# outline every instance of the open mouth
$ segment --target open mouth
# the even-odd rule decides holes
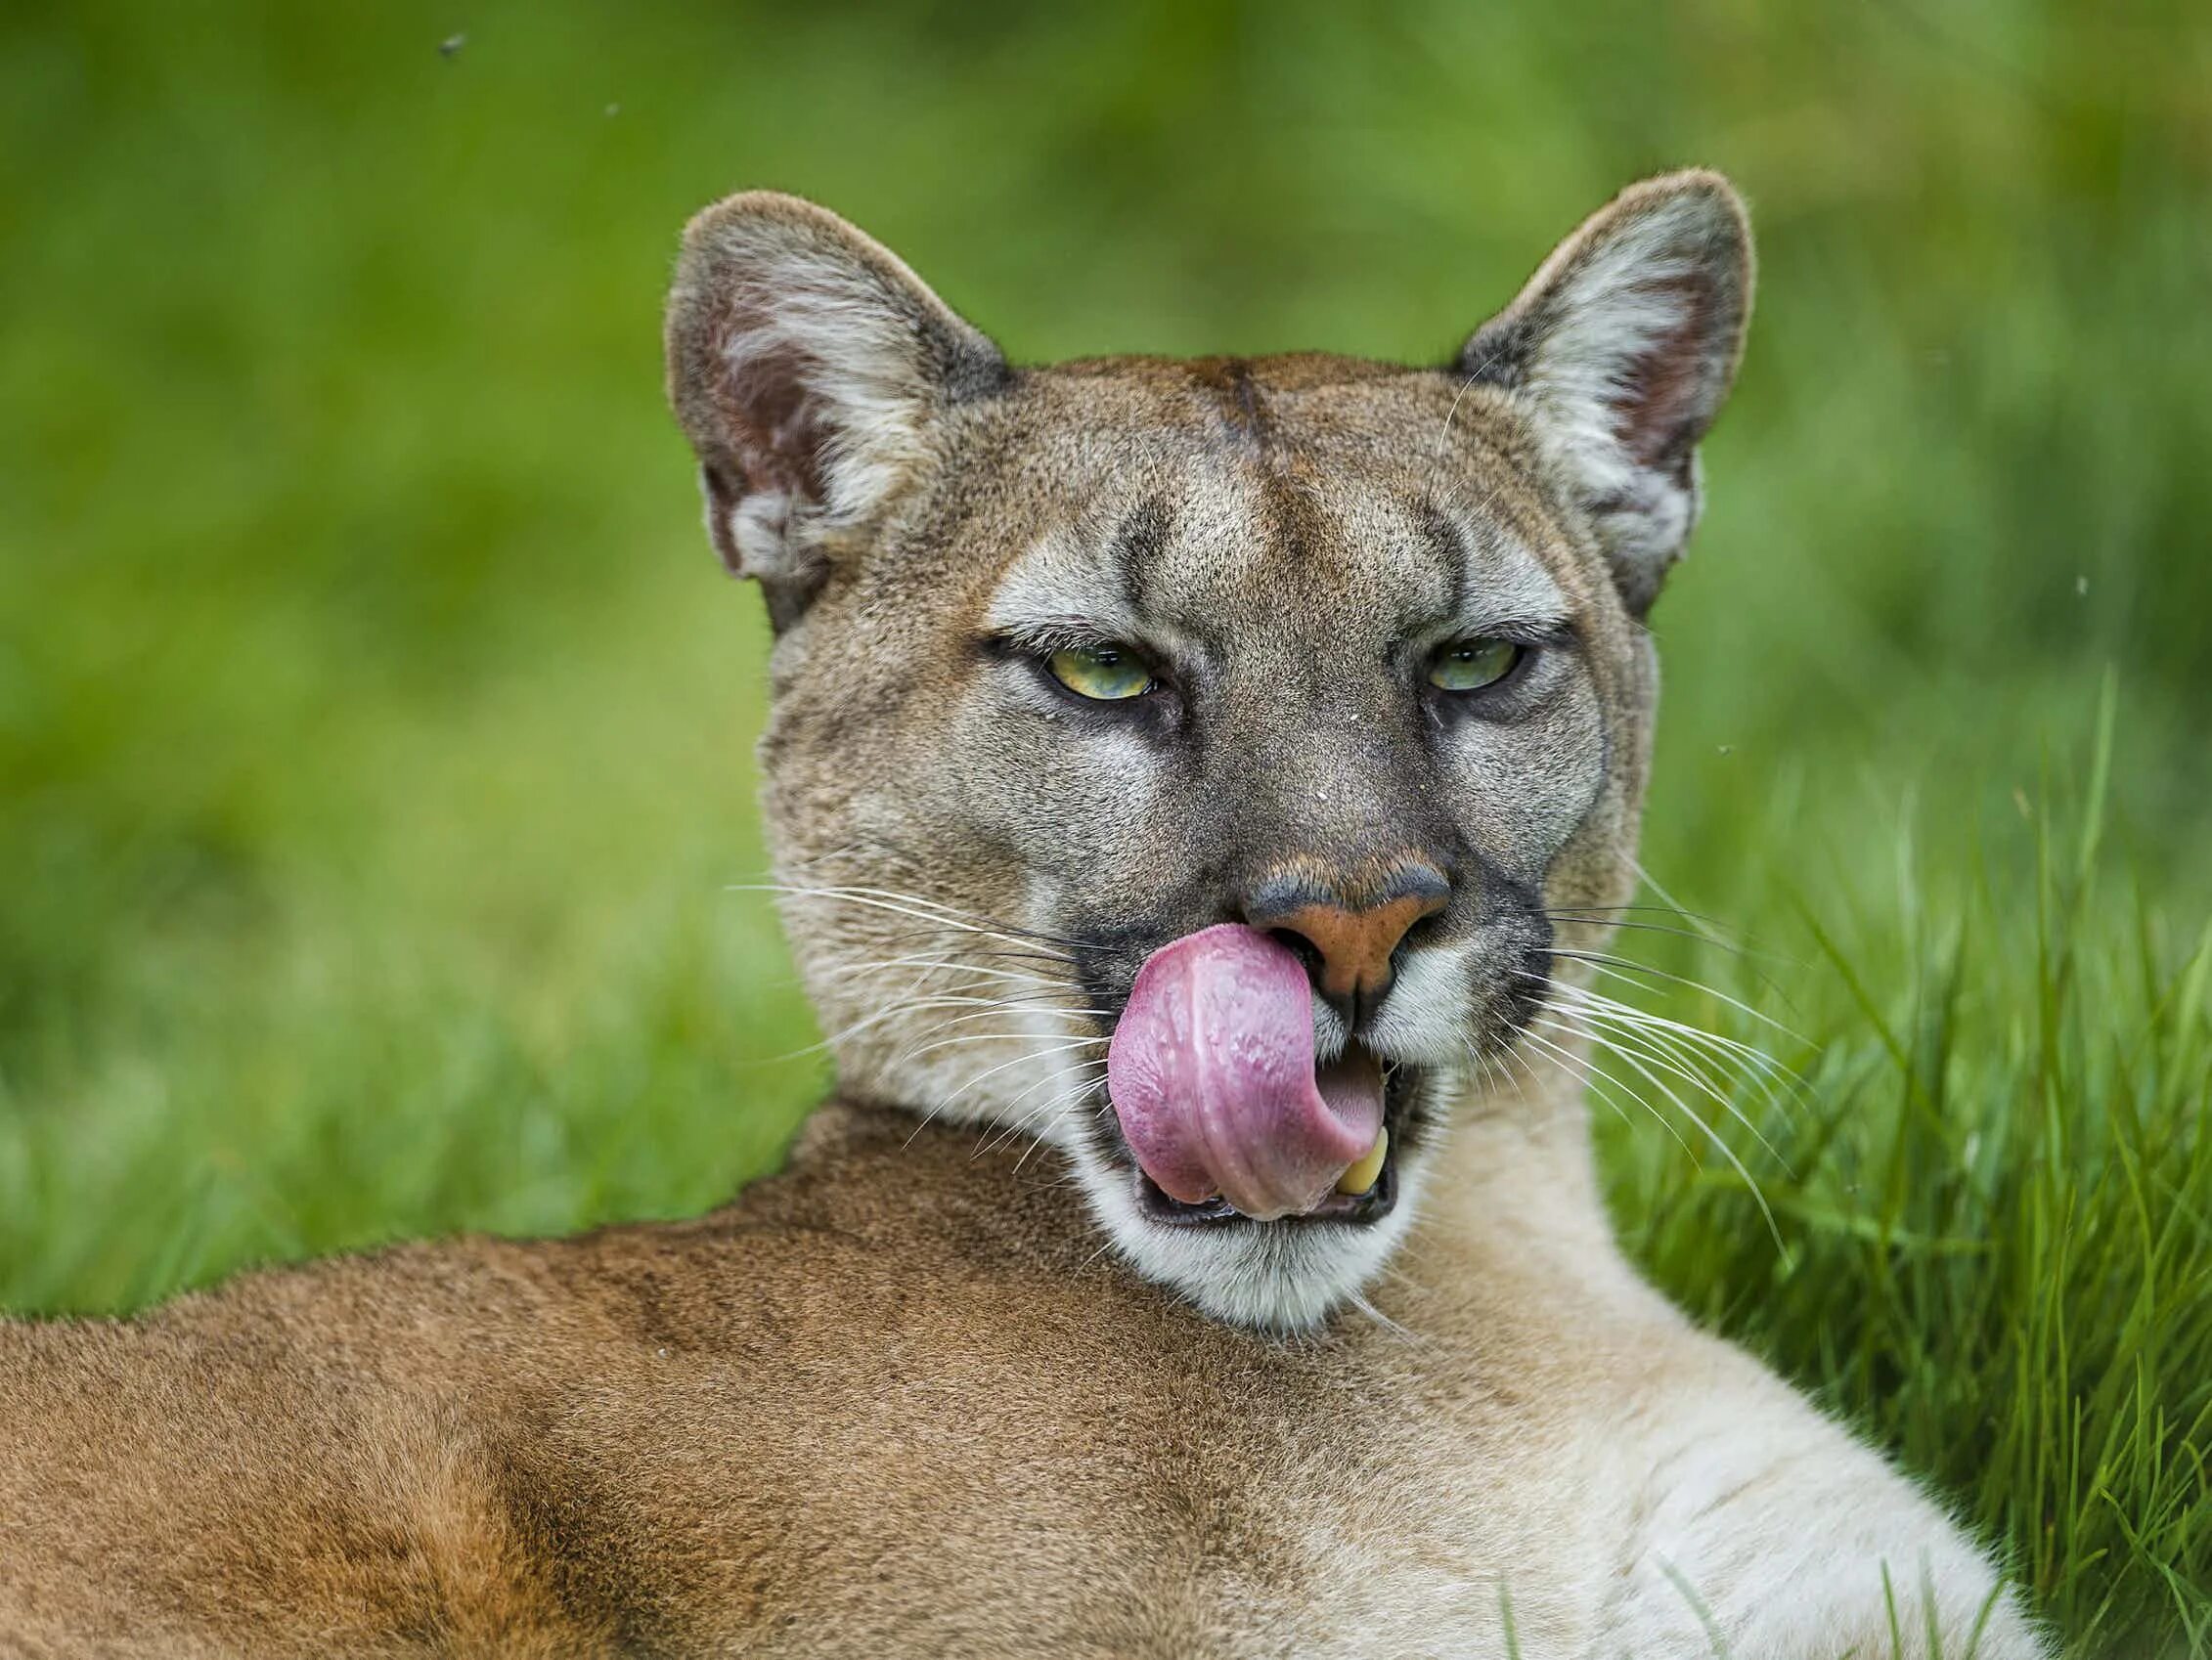
[[[1277,940],[1250,927],[1220,923],[1155,949],[1137,973],[1116,1025],[1107,1059],[1109,1094],[1125,1144],[1141,1173],[1134,1196],[1141,1211],[1175,1226],[1297,1220],[1362,1221],[1386,1215],[1395,1197],[1391,1099],[1407,1081],[1356,1038],[1325,1060],[1317,1053],[1314,989],[1304,961]]]
[[[1219,1193],[1192,1202],[1171,1195],[1137,1162],[1129,1172],[1137,1212],[1150,1221],[1177,1228],[1251,1227],[1322,1223],[1368,1227],[1393,1213],[1398,1199],[1398,1158],[1410,1114],[1407,1108],[1419,1085],[1415,1068],[1381,1063],[1354,1041],[1352,1063],[1380,1070],[1383,1090],[1382,1155],[1370,1173],[1357,1162],[1332,1191],[1307,1207],[1263,1219],[1249,1216]],[[1347,1191],[1351,1182],[1367,1177],[1365,1185]]]

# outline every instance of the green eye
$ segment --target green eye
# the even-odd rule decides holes
[[[1502,680],[1520,662],[1526,649],[1514,641],[1492,638],[1478,638],[1444,646],[1433,657],[1429,671],[1429,682],[1444,690],[1461,693],[1478,690]]]
[[[1147,666],[1126,647],[1106,644],[1060,649],[1050,654],[1046,664],[1055,678],[1075,693],[1095,701],[1120,701],[1135,698],[1152,689],[1154,681]]]

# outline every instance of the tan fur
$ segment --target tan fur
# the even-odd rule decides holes
[[[693,226],[671,318],[675,399],[704,464],[712,536],[731,566],[763,581],[778,625],[768,797],[795,946],[836,1044],[842,1083],[781,1173],[707,1218],[547,1242],[456,1241],[246,1277],[132,1321],[0,1326],[0,1654],[1503,1655],[1506,1600],[1524,1656],[1705,1655],[1709,1618],[1746,1660],[1890,1652],[1880,1566],[1890,1564],[1907,1654],[1923,1654],[1923,1593],[1954,1655],[1994,1593],[1990,1568],[1927,1502],[1747,1357],[1695,1332],[1626,1266],[1610,1240],[1574,1078],[1525,1054],[1495,941],[1538,913],[1482,908],[1524,874],[1550,913],[1628,895],[1656,684],[1640,615],[1695,514],[1694,447],[1732,372],[1749,288],[1740,208],[1718,179],[1695,173],[1638,188],[1571,241],[1451,373],[1304,357],[1248,363],[1124,360],[1015,371],[886,252],[806,203],[739,197]],[[1144,953],[1285,875],[1356,900],[1411,851],[1452,866],[1457,895],[1360,1036],[1434,1075],[1387,1263],[1342,1233],[1251,1234],[1245,1256],[1158,1255],[1114,1204],[1127,1180],[1075,1066],[1112,1029],[1085,999],[1120,996]],[[1233,662],[1188,681],[1206,760],[1071,707],[981,642],[1014,611],[1099,580],[1103,547],[1142,532],[1146,630],[1203,659],[1214,630]],[[1423,605],[1490,603],[1563,603],[1579,643],[1548,659],[1522,705],[1445,739],[1398,715],[1392,642]],[[1613,418],[1580,397],[1608,366],[1536,350],[1556,312],[1634,349],[1647,399]],[[973,997],[1025,974],[1043,985],[930,1052]],[[2041,1652],[2010,1599],[1981,1633],[1984,1660]],[[1571,285],[1615,256],[1650,278],[1627,297]],[[1444,594],[1455,537],[1482,591]],[[1552,916],[1554,944],[1602,939],[1596,924]]]

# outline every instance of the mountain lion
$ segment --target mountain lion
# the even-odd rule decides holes
[[[0,1327],[0,1653],[69,1654],[1433,1656],[2033,1657],[2043,1645],[1985,1557],[1910,1483],[1743,1353],[1693,1329],[1615,1250],[1593,1173],[1576,1041],[1550,1046],[1631,889],[1657,692],[1647,614],[1698,513],[1698,447],[1732,382],[1751,302],[1747,223],[1725,180],[1688,171],[1633,187],[1580,227],[1448,365],[1407,368],[1317,355],[1015,367],[886,250],[820,207],[772,193],[730,197],[688,227],[668,316],[670,389],[700,466],[712,545],[762,590],[775,633],[765,796],[791,941],[835,1051],[839,1082],[780,1173],[705,1218],[544,1242],[466,1239],[257,1274],[130,1320]]]

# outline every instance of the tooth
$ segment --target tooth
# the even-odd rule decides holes
[[[1372,1189],[1378,1181],[1388,1155],[1389,1143],[1388,1129],[1379,1127],[1376,1143],[1368,1153],[1346,1169],[1336,1184],[1336,1192],[1349,1196],[1363,1195]]]

